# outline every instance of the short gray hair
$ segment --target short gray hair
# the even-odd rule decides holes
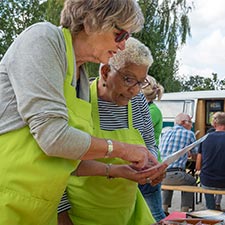
[[[140,31],[142,29],[144,22],[144,18],[141,9],[136,0],[66,0],[61,14],[60,24],[64,27],[69,29],[72,34],[76,34],[84,29],[84,23],[88,26],[91,32],[99,32],[108,31],[114,28],[116,24],[120,28],[127,30],[130,30],[131,33]]]
[[[176,124],[181,125],[183,121],[191,119],[190,115],[189,115],[185,113],[179,113],[175,118],[174,124]]]
[[[216,124],[221,125],[225,125],[225,112],[216,112],[212,117],[212,124],[211,122],[212,125]]]
[[[111,65],[116,69],[118,70],[126,66],[126,64],[132,63],[138,65],[145,65],[149,68],[153,62],[153,58],[152,57],[151,52],[147,46],[146,46],[138,40],[134,38],[130,37],[126,42],[125,45],[125,49],[123,50],[118,50],[118,51],[111,59],[110,57],[109,64]]]

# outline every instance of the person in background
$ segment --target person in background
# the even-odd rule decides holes
[[[84,62],[105,63],[119,50],[123,50],[130,33],[140,31],[144,22],[143,13],[135,0],[66,0],[61,14],[60,27],[47,22],[34,24],[19,35],[9,48],[0,63],[0,144],[1,148],[0,155],[0,172],[1,176],[0,183],[0,224],[7,224],[46,225],[51,223],[56,224],[56,211],[71,172],[75,170],[81,159],[85,160],[108,157],[112,158],[117,157],[131,162],[136,169],[140,169],[146,166],[151,155],[145,146],[133,145],[91,136],[92,131],[91,108],[89,101],[89,82],[83,66]]]
[[[215,208],[217,210],[221,210],[221,206],[222,196],[223,195],[217,194],[215,196],[215,205],[216,203]],[[210,127],[207,131],[207,133],[214,132],[215,132],[216,129],[215,128],[213,125],[212,120],[211,123],[212,127]],[[200,171],[199,172],[200,174]]]
[[[143,88],[142,91],[144,94],[148,102],[149,110],[153,124],[154,129],[154,133],[155,139],[157,146],[159,145],[159,141],[160,135],[162,130],[163,120],[162,114],[160,110],[157,106],[153,101],[157,99],[158,100],[160,100],[163,94],[164,90],[163,86],[158,83],[152,76],[148,75],[147,78],[149,85]],[[156,221],[158,222],[166,217],[166,216],[162,207],[161,187],[161,183],[160,183],[154,186],[150,185],[152,184],[147,184],[143,185],[139,184],[139,188],[141,191]],[[160,152],[158,149],[158,161],[161,162]]]
[[[192,143],[196,140],[195,135],[191,130],[192,126],[192,122],[191,117],[187,114],[183,113],[179,113],[175,118],[174,127],[168,130],[162,135],[159,147],[161,153],[162,161],[168,156],[174,153],[188,145]],[[196,186],[196,179],[191,175],[186,172],[186,163],[189,157],[196,158],[198,147],[195,147],[189,152],[180,157],[180,158],[170,165],[168,167],[166,173],[166,177],[163,179],[162,184],[169,185],[190,185]],[[185,212],[189,211],[189,209],[192,205],[194,196],[193,193],[183,192],[181,194],[181,211]],[[164,211],[168,213],[168,209],[171,205],[172,198],[173,194],[173,191],[164,190],[162,193],[163,207]]]
[[[162,114],[160,110],[157,105],[152,101],[156,100],[160,101],[164,92],[164,87],[155,80],[155,78],[149,75],[148,74],[147,79],[149,83],[150,84],[146,87],[142,89],[142,91],[144,94],[148,102],[150,114],[151,116],[154,128],[155,141],[156,141],[157,146],[159,146],[159,141],[162,129],[163,123],[163,119]],[[158,157],[160,162],[160,150],[159,152],[159,156]]]
[[[99,78],[94,81],[91,86],[91,94],[92,114],[94,125],[94,134],[98,137],[103,137],[135,144],[146,145],[155,158],[153,163],[157,165],[150,169],[140,172],[135,171],[127,162],[118,158],[110,159],[100,159],[96,161],[82,161],[76,171],[75,176],[71,176],[67,189],[68,198],[71,204],[70,217],[75,225],[88,224],[97,225],[101,224],[114,225],[145,225],[154,223],[155,221],[150,212],[148,207],[137,186],[136,182],[143,183],[150,182],[154,185],[161,181],[167,165],[161,165],[157,163],[157,148],[155,148],[154,132],[145,97],[140,91],[142,87],[148,85],[146,78],[147,71],[153,60],[149,49],[143,44],[135,38],[129,38],[126,43],[125,50],[119,51],[109,60],[109,64],[100,65]]]
[[[210,132],[206,140],[201,143],[199,149],[196,162],[196,170],[200,171],[200,181],[203,188],[212,189],[220,189],[225,190],[225,149],[225,112],[216,112],[212,117],[212,125],[215,129],[215,132]],[[206,206],[209,209],[215,210],[221,208],[216,208],[216,197],[212,194],[205,194]]]

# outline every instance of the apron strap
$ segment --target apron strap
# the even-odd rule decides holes
[[[74,71],[74,58],[72,42],[72,38],[71,34],[69,30],[65,28],[63,28],[62,31],[65,39],[66,47],[66,55],[68,64],[67,69],[67,73],[66,80],[71,84],[73,79]]]

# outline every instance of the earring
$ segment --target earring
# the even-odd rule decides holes
[[[106,87],[106,85],[107,84],[103,83],[103,87]]]

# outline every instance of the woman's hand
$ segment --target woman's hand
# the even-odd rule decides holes
[[[92,137],[91,138],[91,146],[90,144],[88,151],[79,159],[84,160],[88,160],[107,157],[108,158],[113,158],[117,157],[130,162],[137,170],[140,170],[144,168],[148,165],[149,160],[157,164],[157,162],[155,158],[150,152],[144,145],[130,144],[125,143],[116,141],[114,140],[109,140],[112,142],[111,147],[110,145],[111,149],[110,153],[108,152],[109,146],[108,140],[100,138]]]
[[[132,167],[137,170],[141,170],[145,168],[149,168],[149,162],[151,162],[151,166],[153,165],[157,165],[158,163],[156,159],[145,146],[141,145],[133,145],[127,144],[127,147],[123,149],[127,150],[125,152],[125,153],[122,158],[132,163]]]
[[[134,166],[132,165],[111,165],[110,172],[110,176],[117,178],[119,177],[131,180],[138,183],[142,184],[151,183],[153,186],[161,182],[165,175],[165,171],[167,167],[167,165],[165,164],[156,163],[158,164],[144,170],[136,170]]]
[[[149,161],[149,162],[145,167],[145,168],[141,170],[136,168],[134,165],[130,164],[131,165],[125,164],[111,164],[108,167],[106,163],[105,163],[93,160],[84,160],[86,161],[81,161],[76,171],[71,174],[78,176],[107,176],[117,178],[121,178],[128,179],[130,180],[141,184],[150,183],[153,185],[155,185],[161,182],[165,175],[165,171],[167,167],[167,165],[163,163],[163,164],[157,162]]]

